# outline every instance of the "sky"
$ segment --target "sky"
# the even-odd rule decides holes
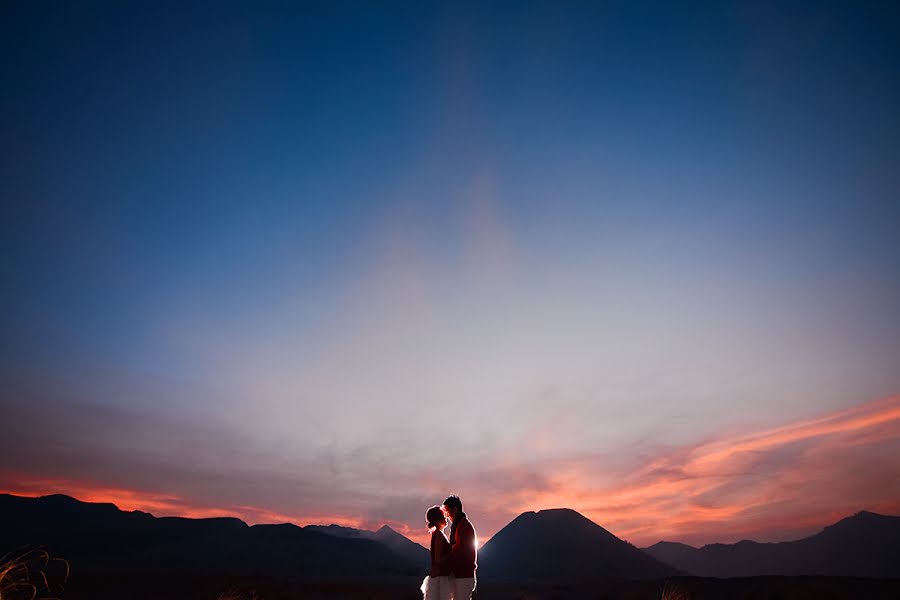
[[[664,539],[692,543],[797,539],[860,509],[900,515],[900,77],[900,7],[894,2],[534,2],[460,3],[392,2],[60,3],[12,1],[0,5],[0,409],[0,491],[31,495],[59,493],[164,515],[236,515],[250,522],[335,523],[373,529],[386,523],[417,540],[425,540],[424,510],[456,492],[484,541],[523,511],[570,506],[638,546]]]

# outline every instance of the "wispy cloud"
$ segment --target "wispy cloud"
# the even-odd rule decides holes
[[[700,543],[735,540],[743,537],[782,538],[803,535],[838,518],[861,509],[900,513],[900,463],[891,457],[900,456],[900,397],[891,397],[772,429],[712,439],[694,445],[670,450],[646,461],[632,472],[603,473],[603,457],[582,457],[560,468],[547,487],[526,491],[518,498],[518,509],[528,509],[567,506],[576,508],[619,535],[643,545],[664,538]]]
[[[542,433],[539,425],[482,452],[451,453],[439,464],[392,463],[375,448],[318,454],[302,463],[239,441],[233,432],[148,420],[109,409],[64,413],[62,420],[45,420],[46,445],[28,457],[33,434],[13,448],[14,437],[5,439],[6,453],[21,468],[0,472],[0,490],[21,494],[68,493],[84,500],[113,502],[125,509],[141,509],[158,515],[235,516],[250,522],[332,523],[374,529],[386,523],[417,540],[424,539],[421,519],[425,509],[451,492],[461,493],[478,526],[481,539],[487,539],[522,511],[565,506],[578,510],[618,535],[641,546],[666,538],[697,544],[746,538],[781,539],[800,537],[860,509],[900,514],[900,408],[899,395],[773,428],[714,436],[697,443],[654,450],[645,443],[621,448],[619,453],[593,452],[547,453],[529,442],[558,449],[551,439],[566,433],[555,426]],[[102,444],[90,444],[87,440],[103,423],[117,425],[123,438],[136,423],[151,424],[166,431],[177,448],[194,439],[191,466],[173,464],[170,456],[137,447],[118,459]]]

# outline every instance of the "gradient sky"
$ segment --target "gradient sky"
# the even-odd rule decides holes
[[[485,539],[522,511],[568,505],[633,543],[791,539],[861,509],[900,514],[900,8],[896,2],[485,3],[56,3],[13,0],[0,5],[0,398],[5,422],[0,440],[0,490],[30,494],[61,492],[161,514],[234,514],[253,522],[339,523],[373,528],[385,523],[422,539],[425,508],[456,491]]]

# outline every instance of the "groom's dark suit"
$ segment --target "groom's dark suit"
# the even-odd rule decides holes
[[[454,576],[458,578],[474,578],[477,564],[476,532],[464,513],[460,513],[452,523],[449,537],[451,546],[451,562]]]

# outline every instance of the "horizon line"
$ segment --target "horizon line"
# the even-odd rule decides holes
[[[338,527],[373,533],[385,527],[424,548],[422,544],[417,542],[406,534],[386,522],[376,529],[349,526],[337,523],[311,522],[303,524],[291,521],[250,523],[246,520],[232,514],[223,514],[212,516],[191,516],[172,514],[155,514],[147,510],[122,508],[116,502],[109,500],[84,500],[63,492],[54,492],[43,494],[17,493],[0,489],[0,494],[18,498],[38,499],[61,496],[83,504],[107,504],[124,513],[138,512],[147,514],[156,519],[165,518],[179,518],[193,520],[216,519],[237,519],[249,527],[261,525],[290,525],[303,529],[310,527]],[[652,547],[661,543],[679,544],[697,549],[712,545],[733,545],[747,541],[759,544],[770,544],[787,543],[804,540],[819,534],[827,528],[847,519],[866,513],[884,517],[893,517],[900,518],[900,515],[885,514],[865,509],[858,510],[822,527],[815,533],[799,538],[774,542],[763,542],[747,538],[733,542],[711,542],[697,546],[676,540],[662,539],[646,546],[638,546],[615,534],[601,524],[575,509],[569,507],[559,506],[523,511],[492,536],[479,540],[478,548],[483,548],[490,540],[522,515],[559,510],[571,511],[610,533],[619,539],[628,543],[641,550]]]

